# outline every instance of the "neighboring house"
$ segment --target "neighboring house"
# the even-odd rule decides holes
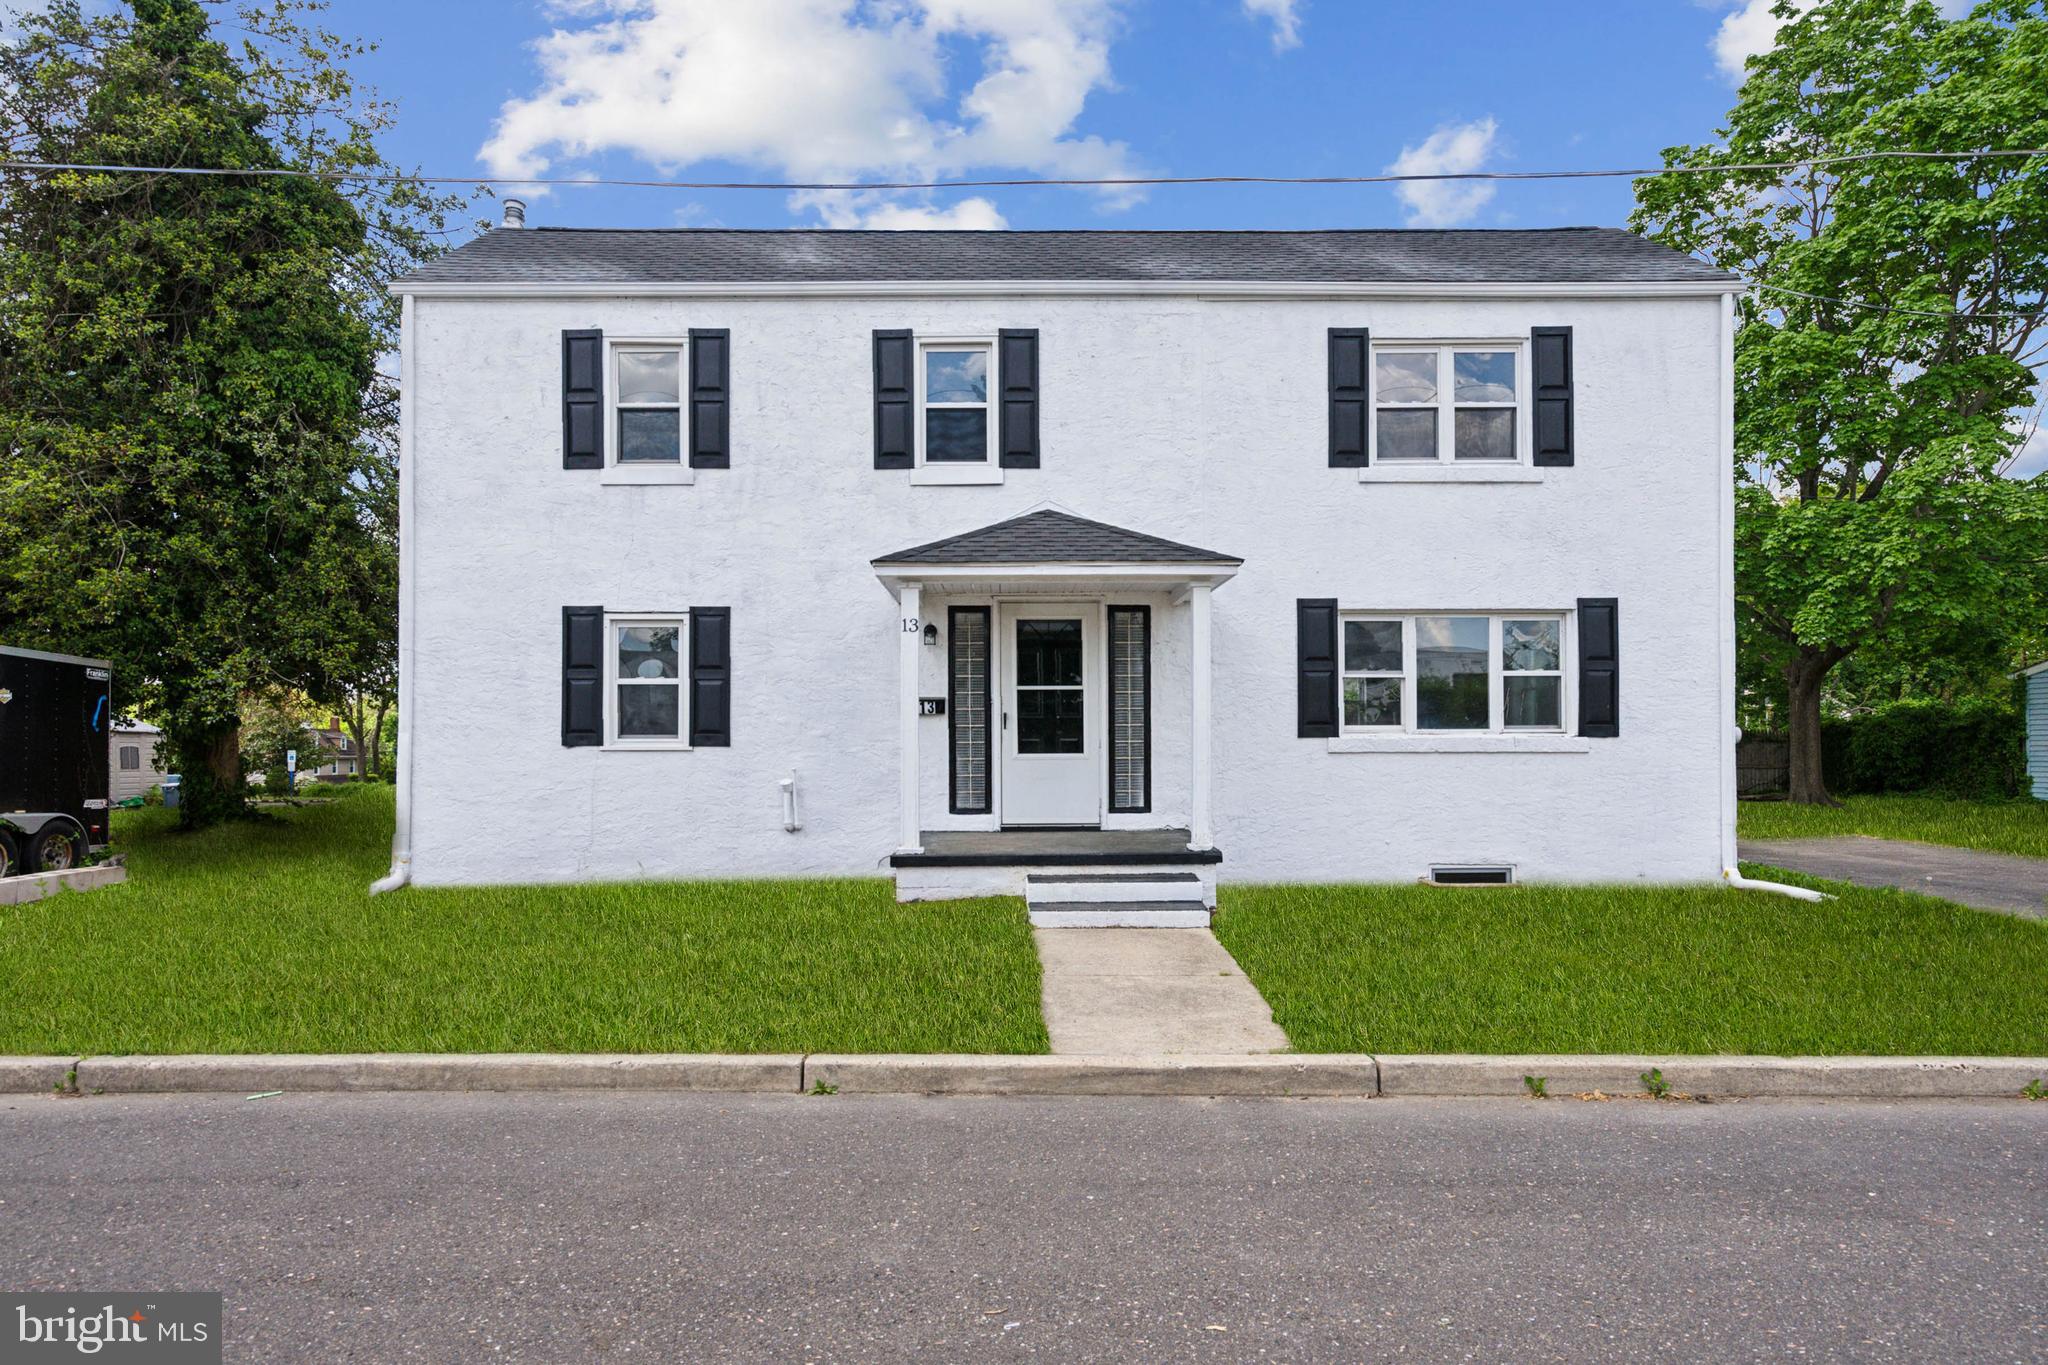
[[[361,758],[339,717],[333,717],[325,727],[308,727],[311,737],[318,746],[318,751],[328,755],[328,761],[301,771],[300,776],[325,782],[339,782],[351,780],[361,775]]]
[[[1211,899],[1215,879],[1267,882],[1447,879],[1710,882],[1733,863],[1732,277],[1620,230],[1247,232],[619,231],[506,228],[491,232],[404,279],[400,828],[392,884],[872,873],[892,867],[905,898],[1025,890],[1028,876],[1092,879],[1029,883],[1039,900]]]
[[[2024,684],[2027,736],[2026,744],[2027,768],[2033,796],[2048,801],[2048,661],[2043,661],[2021,672]]]
[[[158,765],[157,748],[163,732],[157,727],[132,720],[115,722],[109,731],[109,772],[110,800],[117,802],[144,795],[153,787],[161,784],[167,773]]]

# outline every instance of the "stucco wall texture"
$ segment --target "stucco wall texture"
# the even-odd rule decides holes
[[[1055,503],[1077,514],[1243,557],[1241,573],[1214,593],[1214,821],[1223,881],[1415,880],[1433,863],[1511,862],[1525,880],[1707,881],[1720,873],[1723,579],[1719,299],[1232,300],[1189,297],[422,299],[414,305],[414,426],[413,875],[420,884],[880,873],[896,844],[898,608],[868,564],[876,556]],[[1334,596],[1347,611],[1567,610],[1596,595],[1620,599],[1621,733],[1576,753],[1343,753],[1295,735],[1295,599]],[[1376,340],[1518,338],[1543,324],[1574,329],[1576,465],[1525,484],[1369,484],[1326,463],[1326,327],[1367,326]],[[993,486],[923,487],[871,466],[871,329],[953,336],[1040,329],[1042,464]],[[561,466],[561,330],[592,326],[612,336],[683,336],[691,326],[731,329],[731,469],[698,471],[693,486],[618,486]],[[645,753],[560,745],[562,606],[597,603],[617,612],[732,607],[732,747]],[[1161,596],[1115,595],[1155,605],[1155,824],[1187,823],[1188,611]],[[974,824],[946,817],[945,720],[921,720],[924,825]],[[796,773],[804,828],[784,832],[778,781]],[[944,648],[924,651],[924,694],[944,692]],[[943,622],[948,598],[927,596],[926,617]]]

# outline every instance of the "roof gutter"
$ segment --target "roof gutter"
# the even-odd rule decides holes
[[[1524,298],[1660,298],[1709,297],[1739,293],[1747,286],[1734,279],[1650,281],[1366,282],[1326,281],[1210,281],[1165,279],[1157,280],[885,280],[861,281],[397,281],[388,287],[393,294],[412,297],[489,299],[647,297],[717,298],[752,297],[1020,297],[1169,296],[1219,300],[1423,298],[1519,299]]]

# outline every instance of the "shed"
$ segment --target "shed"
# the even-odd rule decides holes
[[[2048,661],[2044,661],[2022,671],[2021,676],[2025,690],[2026,740],[2027,769],[2033,796],[2048,801]]]
[[[150,788],[161,784],[167,774],[158,765],[156,750],[163,733],[158,727],[132,720],[118,722],[109,729],[109,759],[108,764],[110,799],[115,802],[146,794]]]

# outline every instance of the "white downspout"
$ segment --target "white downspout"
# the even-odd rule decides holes
[[[395,789],[395,823],[392,864],[388,874],[371,885],[369,894],[376,895],[404,887],[411,878],[411,812],[414,765],[413,747],[415,602],[415,531],[416,479],[414,475],[416,390],[415,297],[407,293],[402,299],[400,346],[399,525],[399,597],[397,769]]]
[[[1723,879],[1730,888],[1783,895],[1803,901],[1818,902],[1832,899],[1823,893],[1806,888],[1748,878],[1741,874],[1738,863],[1737,813],[1738,801],[1734,750],[1739,738],[1736,717],[1736,632],[1734,616],[1734,322],[1735,294],[1725,292],[1721,297],[1719,359],[1721,390],[1719,398],[1719,467],[1717,493],[1719,603],[1723,610],[1720,631],[1721,689],[1719,763],[1720,848]]]

